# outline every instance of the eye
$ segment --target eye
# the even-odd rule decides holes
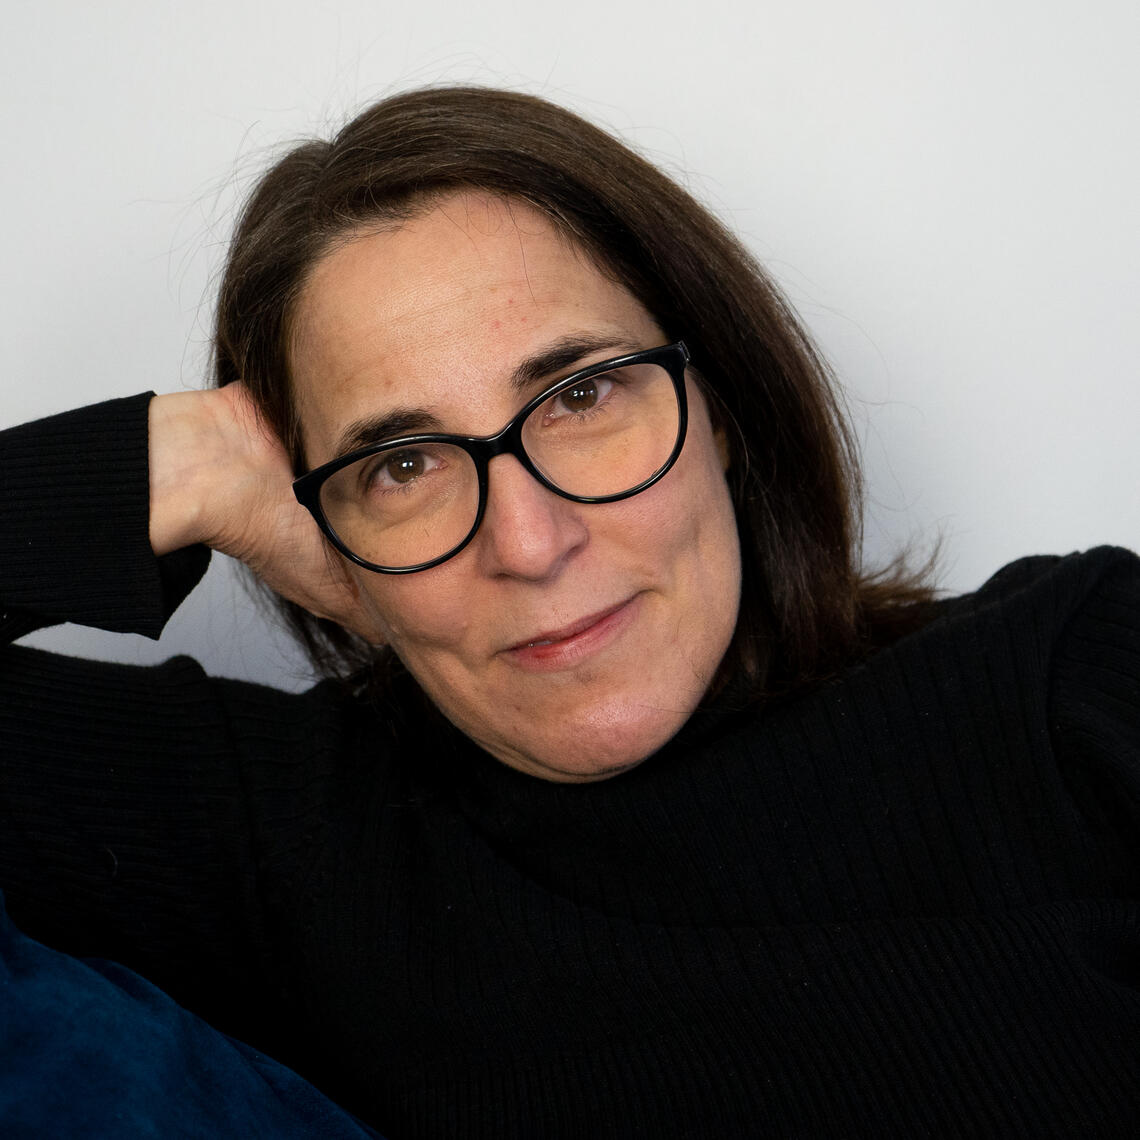
[[[386,462],[382,466],[383,472],[396,483],[404,484],[423,474],[426,468],[425,458],[421,452],[401,451],[387,458]]]
[[[369,489],[381,491],[398,490],[408,487],[427,474],[443,465],[441,457],[427,450],[416,448],[405,448],[381,454],[366,471],[366,483]]]
[[[577,381],[552,398],[545,418],[549,420],[567,413],[574,416],[588,415],[604,404],[614,385],[614,381],[607,373]]]

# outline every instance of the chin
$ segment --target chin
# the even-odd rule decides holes
[[[615,709],[595,709],[588,722],[570,725],[555,739],[534,740],[525,751],[516,747],[509,749],[486,743],[482,746],[503,763],[531,775],[555,782],[588,782],[608,779],[635,768],[665,745],[680,729],[691,714],[692,708],[670,711],[654,708],[650,717],[644,715],[646,709],[642,705],[637,716],[622,715]]]

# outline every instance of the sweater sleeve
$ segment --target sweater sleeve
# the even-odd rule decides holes
[[[1140,558],[1123,550],[1103,550],[1091,553],[1086,560],[1092,579],[1082,604],[1068,622],[1056,646],[1053,662],[1050,727],[1054,746],[1077,805],[1100,840],[1115,888],[1128,892],[1140,892]]]
[[[233,1033],[247,1033],[242,1013],[267,982],[257,844],[249,793],[264,752],[275,749],[283,764],[300,756],[304,700],[257,686],[208,678],[195,662],[182,658],[147,668],[75,660],[7,642],[37,626],[68,621],[155,636],[204,571],[209,552],[197,547],[156,560],[148,541],[147,402],[145,395],[71,412],[0,434],[0,687],[0,885],[14,920],[31,936],[72,954],[115,959],[141,972],[182,1002]]]
[[[117,632],[135,632],[156,638],[170,615],[203,574],[210,556],[206,547],[192,547],[157,559],[150,550],[147,417],[150,393],[53,416],[0,433],[0,636],[10,640],[38,626],[69,621]]]

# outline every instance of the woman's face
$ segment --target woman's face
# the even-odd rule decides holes
[[[346,563],[376,627],[447,718],[496,758],[524,772],[560,782],[599,779],[632,767],[663,745],[685,722],[706,692],[735,628],[740,588],[739,545],[725,474],[725,455],[698,389],[689,381],[689,433],[679,461],[657,484],[631,499],[600,505],[571,503],[540,486],[511,455],[492,459],[486,515],[474,541],[446,563],[412,575],[379,575]],[[520,203],[473,192],[454,195],[396,228],[363,234],[334,249],[316,266],[299,303],[292,350],[293,375],[307,463],[311,468],[334,457],[338,438],[349,424],[396,410],[422,410],[450,433],[487,436],[499,430],[538,391],[578,368],[667,340],[641,304],[558,233],[543,215]],[[518,366],[570,338],[597,345],[521,392],[511,379]]]

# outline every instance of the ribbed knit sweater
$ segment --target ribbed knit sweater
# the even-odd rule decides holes
[[[942,603],[930,624],[810,692],[768,707],[704,710],[663,750],[632,771],[597,784],[550,784],[500,765],[433,715],[409,681],[386,711],[329,682],[299,696],[208,676],[188,658],[148,668],[81,662],[10,644],[0,652],[0,880],[13,918],[29,933],[67,952],[115,958],[140,971],[215,1024],[288,1062],[393,1139],[452,1137],[1086,1137],[1135,1136],[1140,1129],[1140,561],[1122,550],[1025,560],[1007,567],[976,594]],[[154,635],[205,565],[201,549],[154,560],[147,545],[145,397],[45,420],[0,436],[0,598],[9,635],[64,619]]]

